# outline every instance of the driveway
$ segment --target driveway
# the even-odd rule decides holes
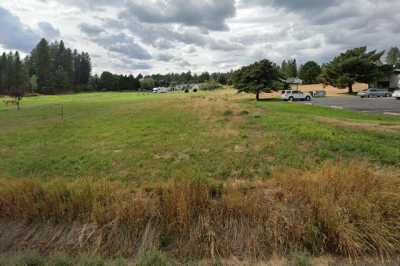
[[[311,104],[329,107],[339,109],[347,109],[359,111],[383,113],[396,115],[400,115],[400,101],[393,98],[362,98],[354,96],[339,96],[335,97],[314,98]]]

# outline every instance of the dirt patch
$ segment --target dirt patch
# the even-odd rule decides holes
[[[321,90],[326,91],[328,97],[329,96],[340,96],[347,95],[348,93],[348,89],[340,89],[336,87],[330,86],[325,86],[322,84],[312,84],[308,85],[300,85],[297,87],[293,87],[293,89],[297,90],[297,89],[304,92],[321,91]],[[356,83],[353,87],[353,92],[355,93],[368,89],[368,84],[360,83]],[[272,93],[265,93],[261,96],[264,98],[273,98],[281,96],[280,92],[274,92]]]
[[[317,117],[316,116],[315,121],[335,126],[361,130],[365,130],[370,131],[386,133],[396,133],[400,132],[400,125],[395,125],[383,124],[366,122],[362,121],[342,120],[331,118],[321,117]]]

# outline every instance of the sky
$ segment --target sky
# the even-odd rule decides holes
[[[0,0],[0,51],[18,50],[24,54],[29,53],[42,37],[51,41],[63,39],[68,47],[89,52],[92,59],[94,73],[105,71],[121,74],[137,74],[164,73],[190,71],[200,73],[204,71],[217,72],[229,71],[265,58],[280,63],[283,59],[296,58],[299,64],[311,60],[321,63],[327,62],[339,53],[354,47],[366,46],[370,49],[386,50],[393,46],[400,46],[400,0],[219,0]]]

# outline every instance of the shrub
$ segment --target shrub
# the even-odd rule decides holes
[[[225,116],[232,116],[233,115],[233,111],[231,110],[227,110],[222,114]]]
[[[290,261],[289,266],[312,266],[312,263],[310,255],[307,253],[293,253],[290,257]]]
[[[206,91],[221,89],[224,87],[219,83],[214,80],[210,80],[207,82],[203,83],[199,85],[201,91],[202,90],[208,90]]]

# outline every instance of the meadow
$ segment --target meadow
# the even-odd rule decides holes
[[[300,253],[353,259],[367,256],[392,259],[400,253],[400,134],[400,117],[339,110],[267,99],[256,103],[251,95],[236,94],[233,90],[227,89],[213,92],[158,94],[124,93],[97,93],[24,98],[21,111],[0,105],[0,252],[31,249],[47,254],[64,251],[73,254],[90,253],[94,256],[130,258],[141,257],[149,250],[157,249],[180,261],[209,259],[215,263],[218,258],[265,261],[276,255],[285,257]]]
[[[182,177],[204,177],[222,180],[233,178],[245,179],[268,178],[274,171],[288,168],[313,169],[327,160],[343,160],[354,159],[367,160],[380,165],[399,166],[400,162],[400,118],[374,114],[368,114],[272,101],[265,101],[257,104],[245,96],[235,95],[232,90],[214,93],[156,95],[129,93],[101,93],[25,98],[21,112],[12,107],[0,106],[1,129],[0,134],[0,176],[15,178],[38,178],[42,179],[61,178],[73,179],[90,177],[137,182],[155,182]]]

